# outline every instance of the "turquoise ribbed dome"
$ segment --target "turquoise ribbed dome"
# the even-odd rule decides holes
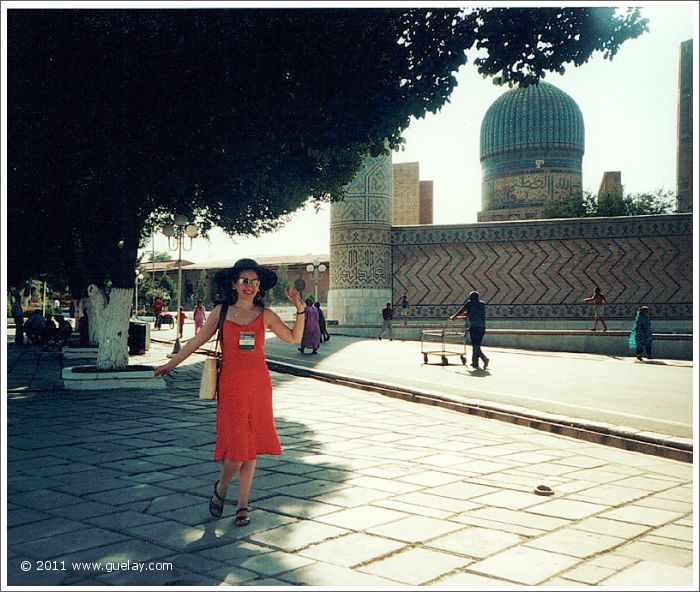
[[[583,117],[579,107],[569,95],[550,84],[540,81],[539,84],[510,90],[497,99],[488,110],[482,121],[480,143],[480,157],[482,161],[487,158],[499,154],[534,148],[560,149],[584,152],[584,126]]]

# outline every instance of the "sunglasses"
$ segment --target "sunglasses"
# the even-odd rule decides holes
[[[234,282],[240,285],[251,285],[256,287],[260,286],[260,280],[258,279],[252,279],[241,277],[240,277]]]

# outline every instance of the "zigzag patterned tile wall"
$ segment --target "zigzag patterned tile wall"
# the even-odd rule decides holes
[[[472,289],[477,289],[488,304],[490,318],[521,320],[576,320],[591,317],[591,307],[579,302],[592,294],[594,286],[599,286],[609,302],[606,319],[631,319],[640,304],[649,305],[656,319],[692,320],[692,214],[565,220],[536,220],[459,225],[392,228],[393,295],[406,293],[411,304],[411,316],[415,318],[445,318],[462,304]]]

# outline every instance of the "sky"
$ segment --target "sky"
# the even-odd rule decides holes
[[[621,171],[623,184],[627,193],[651,192],[658,189],[675,190],[679,45],[697,34],[698,4],[694,2],[641,3],[643,15],[650,20],[649,31],[638,38],[625,42],[613,60],[604,60],[599,53],[581,67],[568,67],[564,75],[548,74],[545,80],[569,94],[578,104],[584,117],[586,146],[582,164],[584,190],[596,192],[605,171]],[[419,162],[421,179],[434,181],[434,224],[474,223],[481,206],[481,166],[479,160],[479,139],[481,122],[490,105],[508,89],[496,86],[478,74],[475,67],[468,63],[457,72],[458,85],[447,104],[437,113],[412,122],[403,135],[406,141],[402,151],[393,153],[393,162]],[[191,251],[183,254],[183,259],[201,263],[212,260],[329,253],[330,205],[316,212],[312,206],[303,209],[279,231],[256,238],[241,237],[231,238],[219,230],[211,231],[210,240],[200,238],[194,240]],[[165,237],[156,235],[147,250],[166,251],[168,247]],[[697,47],[695,43],[695,61],[697,78]]]

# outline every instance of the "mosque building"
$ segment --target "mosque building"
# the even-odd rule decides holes
[[[582,197],[582,160],[585,146],[583,116],[576,102],[567,94],[549,83],[541,82],[536,85],[510,90],[497,99],[488,110],[482,121],[480,140],[480,157],[482,168],[482,210],[476,215],[479,222],[544,218],[545,205]]]

